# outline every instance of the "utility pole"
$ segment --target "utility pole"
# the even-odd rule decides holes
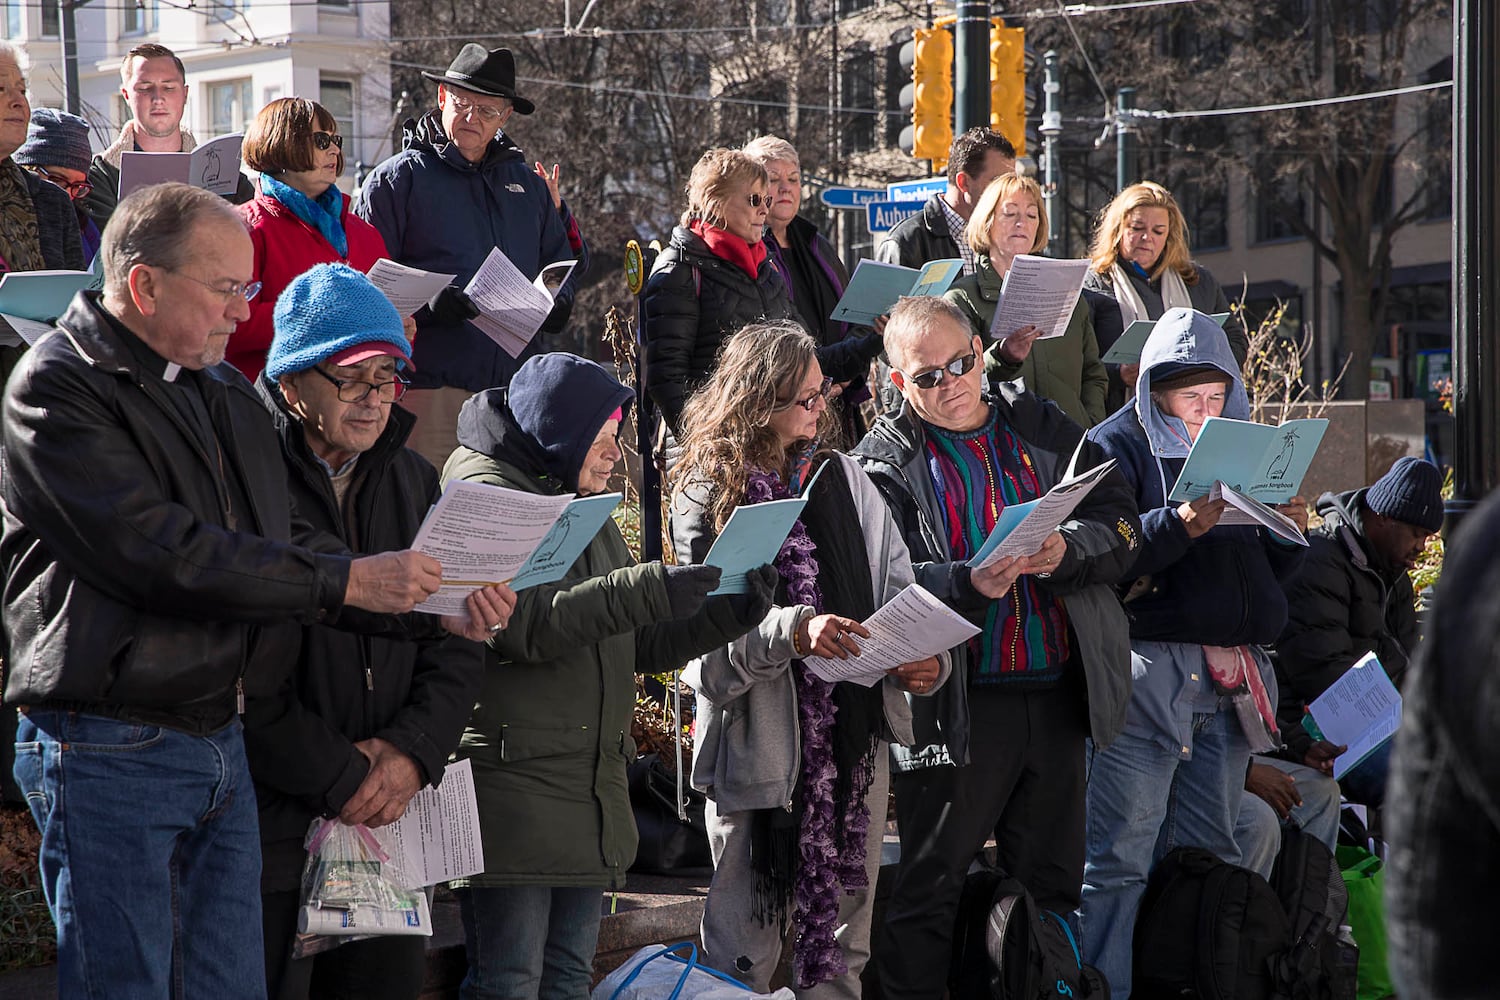
[[[1044,108],[1040,130],[1043,137],[1043,192],[1049,224],[1048,245],[1052,253],[1060,257],[1067,257],[1066,230],[1061,209],[1064,203],[1061,171],[1058,159],[1058,147],[1062,129],[1060,104],[1061,82],[1058,67],[1059,58],[1056,50],[1048,50],[1044,56]]]
[[[1500,320],[1500,199],[1495,158],[1500,149],[1492,124],[1500,110],[1500,63],[1493,55],[1500,47],[1500,12],[1490,0],[1458,0],[1454,6],[1454,87],[1453,112],[1454,218],[1452,254],[1453,279],[1453,401],[1455,421],[1454,497],[1446,503],[1445,535],[1497,484],[1497,417],[1500,413],[1500,373],[1497,369],[1496,325]]]
[[[955,28],[955,64],[953,77],[955,92],[954,110],[955,114],[954,131],[955,137],[973,126],[989,127],[990,122],[990,74],[989,61],[990,27],[988,0],[957,0]]]
[[[1139,179],[1135,111],[1135,87],[1121,87],[1117,92],[1116,124],[1117,144],[1117,190],[1122,190]]]
[[[74,10],[88,0],[57,0],[59,12],[59,31],[64,63],[64,103],[66,112],[76,115],[81,115],[81,98],[78,74],[77,35]]]

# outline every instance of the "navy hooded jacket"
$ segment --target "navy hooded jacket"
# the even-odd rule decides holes
[[[1142,544],[1123,584],[1138,580],[1126,602],[1133,639],[1229,646],[1274,644],[1287,621],[1287,603],[1280,581],[1293,574],[1306,550],[1276,541],[1260,527],[1218,526],[1193,540],[1167,497],[1190,451],[1183,421],[1163,414],[1150,399],[1152,377],[1191,365],[1213,365],[1232,379],[1222,416],[1249,420],[1249,401],[1224,332],[1212,318],[1197,311],[1179,308],[1167,311],[1158,322],[1143,350],[1135,399],[1089,432],[1088,437],[1119,462],[1119,468],[1134,489],[1142,526]]]
[[[370,173],[355,202],[354,212],[378,229],[392,258],[402,264],[431,271],[456,274],[454,285],[464,287],[496,246],[530,280],[549,264],[574,258],[564,217],[554,207],[546,183],[530,168],[520,148],[503,133],[491,141],[481,162],[469,163],[444,133],[438,111],[406,123],[404,150],[380,164]],[[507,384],[521,363],[471,323],[439,323],[425,307],[416,313],[412,379],[414,388],[452,386],[477,391]],[[569,317],[578,281],[589,263],[586,245],[578,251],[578,265],[556,294],[554,307],[526,355],[545,349],[544,335],[562,329]]]

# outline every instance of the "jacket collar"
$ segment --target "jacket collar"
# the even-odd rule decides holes
[[[121,155],[124,151],[134,151],[136,146],[136,132],[137,122],[133,119],[125,122],[117,139],[100,154],[100,159],[118,171],[120,167]],[[181,141],[180,152],[191,152],[197,145],[195,137],[186,127],[179,126]]]
[[[408,119],[403,125],[403,148],[429,153],[455,169],[463,171],[484,170],[504,161],[524,159],[521,148],[502,132],[488,143],[485,154],[477,164],[466,159],[442,129],[440,110],[434,109],[426,113],[419,119]]]

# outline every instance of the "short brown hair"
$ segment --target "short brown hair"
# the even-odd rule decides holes
[[[767,172],[762,164],[741,151],[721,147],[707,150],[695,164],[686,187],[688,204],[680,223],[686,227],[696,220],[702,219],[712,225],[722,225],[724,221],[723,208],[741,186],[750,186],[757,182],[763,185],[767,184]]]
[[[1021,194],[1031,198],[1038,209],[1038,231],[1029,253],[1036,253],[1045,248],[1049,238],[1049,221],[1044,197],[1039,185],[1034,179],[1014,174],[998,176],[987,186],[973,212],[965,230],[967,242],[975,252],[988,254],[992,251],[989,232],[1000,204],[1006,197]]]
[[[950,148],[946,174],[949,185],[955,185],[957,174],[961,172],[971,177],[978,176],[983,170],[988,153],[992,151],[998,152],[1007,159],[1014,161],[1017,155],[1013,144],[999,131],[984,126],[975,126],[956,136]]]
[[[144,43],[133,48],[123,57],[120,70],[122,83],[128,79],[130,71],[132,60],[138,58],[145,60],[156,58],[168,58],[172,60],[184,84],[186,83],[185,67],[181,59],[170,49],[158,43]]]
[[[308,171],[315,166],[312,136],[315,131],[337,132],[337,122],[328,111],[316,102],[303,98],[275,99],[261,109],[247,129],[242,143],[241,158],[246,165],[260,172],[274,175],[287,171]],[[343,151],[339,150],[338,173],[342,173],[344,165]]]

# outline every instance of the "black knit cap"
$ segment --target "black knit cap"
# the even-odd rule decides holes
[[[1441,494],[1442,474],[1432,463],[1407,455],[1397,460],[1386,474],[1367,490],[1364,500],[1365,506],[1374,513],[1435,532],[1441,528],[1444,514]]]

